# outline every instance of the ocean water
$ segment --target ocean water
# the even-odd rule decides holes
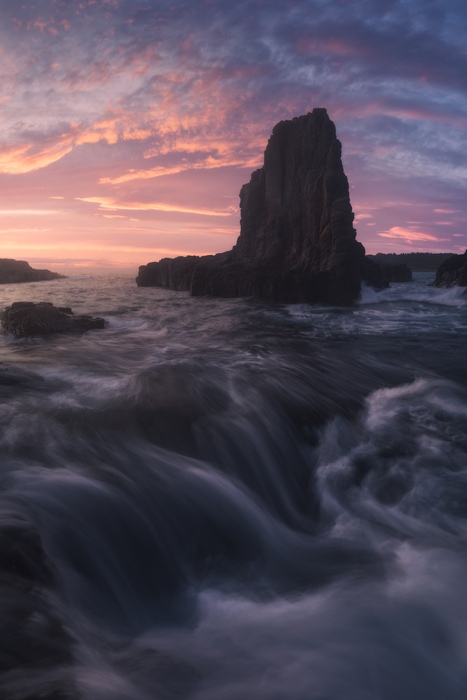
[[[301,305],[269,305],[252,300],[193,298],[182,292],[138,288],[132,278],[81,277],[0,288],[0,307],[17,300],[47,301],[106,318],[108,328],[79,335],[18,339],[0,331],[0,673],[1,700],[243,700],[466,700],[467,691],[467,299],[460,288],[441,290],[425,286],[432,276],[419,274],[413,283],[395,285],[379,294],[365,288],[359,303],[348,309]]]

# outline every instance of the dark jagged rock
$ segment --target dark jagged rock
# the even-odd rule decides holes
[[[405,282],[411,282],[413,277],[411,268],[403,262],[397,262],[398,256],[379,254],[366,256],[366,264],[369,269],[373,270],[373,275],[377,275],[375,279],[382,279],[383,285],[387,287],[390,283]],[[366,282],[371,283],[370,277],[367,272]],[[377,287],[377,283],[372,285]]]
[[[73,643],[54,606],[49,592],[54,582],[54,572],[44,550],[40,536],[35,526],[21,517],[12,508],[4,510],[0,517],[0,611],[2,622],[2,634],[0,638],[0,697],[11,699],[71,700],[78,697],[77,689],[73,677]]]
[[[467,286],[467,249],[463,255],[454,255],[443,262],[437,270],[434,286],[438,287]]]
[[[56,279],[64,278],[64,275],[46,270],[33,269],[28,262],[11,259],[0,259],[0,284],[20,283],[42,281],[48,281]]]
[[[139,268],[139,272],[137,280],[137,284],[142,287],[155,286],[165,287],[182,291],[188,291],[190,290],[194,269],[201,259],[199,256],[180,256],[173,259],[166,258],[158,262],[153,262]]]
[[[105,327],[106,322],[101,318],[85,315],[75,316],[69,307],[55,307],[52,303],[46,302],[35,303],[31,302],[15,302],[4,310],[1,316],[1,324],[5,330],[19,337],[35,335],[42,335],[60,332],[86,331],[93,329],[101,329]]]
[[[365,250],[356,239],[348,183],[341,161],[341,143],[337,140],[335,128],[325,109],[314,109],[312,113],[276,125],[266,148],[263,167],[253,172],[250,182],[242,187],[240,194],[241,233],[232,251],[210,256],[193,256],[165,259],[140,267],[136,281],[139,286],[159,286],[190,291],[192,295],[207,295],[225,297],[253,296],[268,300],[288,303],[301,302],[352,303],[359,295],[362,280],[366,278]],[[384,287],[384,282],[377,270],[373,270],[372,278],[378,288]]]
[[[362,271],[362,280],[364,282],[378,291],[388,287],[389,283],[384,277],[381,265],[377,263],[369,256],[365,256]]]
[[[385,282],[390,283],[396,283],[400,282],[402,283],[411,282],[413,279],[412,271],[407,265],[402,263],[403,264],[384,264],[380,265],[382,275]]]

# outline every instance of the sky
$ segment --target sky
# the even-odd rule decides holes
[[[222,252],[231,248],[239,235],[239,190],[262,163],[264,150],[275,123],[325,106],[343,144],[343,163],[349,182],[357,236],[368,252],[463,252],[467,247],[467,7],[465,0],[145,0],[0,0],[0,257],[28,260],[35,267],[46,267],[61,272],[136,272],[139,265],[164,257]]]

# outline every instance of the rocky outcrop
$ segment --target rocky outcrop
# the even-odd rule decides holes
[[[93,329],[103,329],[107,323],[101,318],[84,315],[75,316],[69,307],[56,307],[48,302],[15,302],[4,310],[0,317],[2,327],[7,331],[19,337],[65,332],[87,331]]]
[[[240,193],[241,229],[237,243],[231,251],[211,256],[193,256],[165,259],[140,267],[136,281],[139,286],[158,286],[190,291],[192,295],[208,295],[224,297],[253,296],[277,302],[323,302],[337,304],[350,304],[358,297],[362,280],[366,279],[365,250],[356,239],[348,183],[341,161],[341,143],[337,140],[335,128],[325,109],[314,109],[312,113],[276,125],[266,148],[263,167],[253,173],[249,183],[243,186]],[[374,281],[380,289],[385,283],[376,271]]]
[[[412,270],[405,264],[384,264],[380,266],[382,276],[385,283],[402,283],[411,282],[413,279]]]
[[[0,259],[0,284],[20,283],[42,281],[48,281],[65,277],[64,275],[46,270],[32,269],[28,262],[11,259]]]
[[[467,286],[467,249],[463,255],[454,255],[443,262],[437,270],[434,286],[439,287],[449,287],[457,285],[463,287]]]

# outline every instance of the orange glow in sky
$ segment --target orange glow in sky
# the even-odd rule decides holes
[[[369,253],[422,250],[462,252],[466,247],[467,122],[465,104],[466,57],[462,32],[452,16],[441,33],[439,22],[416,0],[408,0],[389,11],[362,12],[363,2],[299,0],[293,3],[252,1],[246,14],[244,6],[220,0],[199,0],[175,7],[166,0],[84,0],[79,3],[39,0],[33,3],[1,3],[0,13],[0,256],[27,260],[34,266],[45,266],[70,273],[75,270],[136,272],[138,266],[165,256],[215,253],[232,248],[239,233],[239,190],[259,165],[274,123],[326,106],[343,144],[343,162],[349,181],[357,235]],[[443,2],[435,0],[444,16]]]

